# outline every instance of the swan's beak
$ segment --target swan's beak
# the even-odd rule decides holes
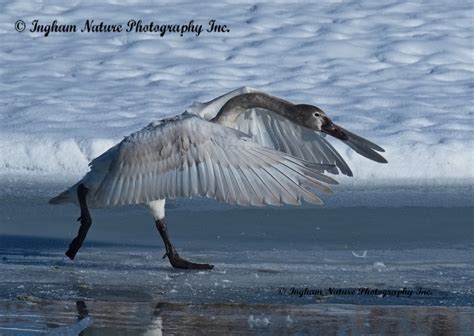
[[[334,137],[341,140],[348,140],[348,136],[341,127],[340,127],[332,122],[329,118],[325,117],[324,120],[323,124],[321,128],[321,131]]]

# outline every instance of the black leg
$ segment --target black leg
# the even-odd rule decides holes
[[[78,219],[81,223],[77,237],[70,243],[68,251],[65,253],[72,261],[81,247],[83,242],[85,239],[88,231],[92,223],[90,214],[87,206],[86,197],[88,190],[83,184],[80,184],[77,189],[79,203],[81,211],[81,215]]]
[[[201,264],[190,262],[186,260],[181,258],[174,247],[169,238],[166,225],[163,219],[160,219],[155,221],[158,230],[161,236],[166,248],[166,253],[163,258],[168,257],[171,264],[174,268],[189,269],[213,269],[215,266],[208,264]]]

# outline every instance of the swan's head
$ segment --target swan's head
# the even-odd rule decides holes
[[[295,106],[300,113],[300,123],[301,125],[310,129],[328,134],[336,138],[343,140],[347,140],[348,138],[347,134],[338,126],[332,122],[332,120],[319,108],[315,106],[303,104]]]

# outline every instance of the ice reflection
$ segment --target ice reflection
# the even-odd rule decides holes
[[[441,335],[462,334],[468,334],[474,327],[474,310],[470,308],[372,306],[342,305],[322,305],[300,306],[223,304],[205,305],[161,304],[155,312],[155,318],[158,320],[164,334],[193,334],[197,331],[206,330],[206,334],[256,334],[263,335],[288,334],[307,335],[384,334],[389,335],[414,334],[437,334]]]
[[[62,301],[35,301],[29,302],[0,302],[0,333],[7,335],[29,334],[94,335],[108,335],[135,334],[139,335],[194,334],[204,332],[208,335],[236,334],[260,335],[289,334],[295,335],[358,334],[384,334],[389,335],[412,334],[437,334],[441,335],[468,334],[474,329],[474,309],[464,307],[380,306],[345,305],[341,304],[301,305],[253,304],[199,304],[159,303],[155,305],[145,302],[121,302],[77,301],[75,305]]]

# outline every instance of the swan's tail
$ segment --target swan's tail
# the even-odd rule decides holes
[[[114,158],[116,157],[119,146],[117,145],[112,147],[89,163],[91,169],[80,181],[57,196],[49,200],[48,204],[58,204],[71,203],[79,205],[78,195],[78,191],[77,189],[80,184],[84,184],[90,191],[96,190],[97,186],[100,186],[102,182],[109,170],[109,168]],[[94,204],[90,198],[90,192],[88,198],[89,206],[94,206]]]
[[[72,203],[76,203],[77,201],[77,191],[76,193],[77,188],[77,184],[69,188],[55,197],[51,198],[48,202],[50,204],[54,205],[59,204]]]
[[[47,202],[50,204],[59,204],[68,203],[69,201],[69,190],[66,190],[57,196],[53,198],[52,198]]]

